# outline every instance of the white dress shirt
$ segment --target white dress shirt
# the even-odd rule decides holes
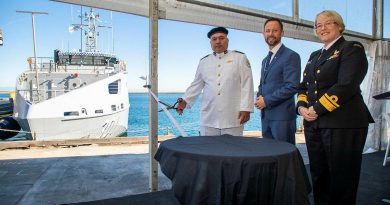
[[[282,43],[280,42],[270,50],[272,53],[273,53],[271,57],[270,62],[271,63],[274,58],[275,55],[278,51],[282,45]]]

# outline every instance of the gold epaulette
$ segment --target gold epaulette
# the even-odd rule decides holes
[[[322,105],[323,106],[330,112],[331,112],[337,108],[341,106],[336,102],[338,101],[338,97],[335,95],[329,96],[326,92],[319,100],[319,101]]]

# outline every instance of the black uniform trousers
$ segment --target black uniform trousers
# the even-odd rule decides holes
[[[362,157],[362,152],[365,144],[368,128],[340,129],[329,129],[305,127],[305,138],[309,156],[310,164],[310,169],[313,187],[314,200],[316,205],[351,205],[356,204],[356,198],[359,181]]]

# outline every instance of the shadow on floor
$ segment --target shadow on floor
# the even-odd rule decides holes
[[[174,194],[171,190],[163,190],[165,191],[161,191],[141,194],[135,195],[131,195],[122,197],[106,199],[102,200],[86,202],[76,203],[74,204],[81,205],[119,205],[117,204],[124,205],[180,205],[180,203],[175,199]]]
[[[390,199],[390,164],[386,167],[382,167],[384,152],[377,152],[375,153],[367,154],[363,155],[363,161],[357,200],[357,205],[385,205],[386,203],[382,202],[382,199]],[[112,205],[116,204],[131,205],[173,205],[180,204],[174,196],[172,190],[165,190],[163,191],[125,196],[123,197],[107,199],[95,201],[74,203],[80,205]],[[307,171],[308,169],[308,165],[306,165]],[[310,196],[312,201],[312,193]]]

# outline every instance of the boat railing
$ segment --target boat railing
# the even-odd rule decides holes
[[[17,91],[21,94],[23,98],[33,103],[36,103],[47,100],[66,93],[72,91],[68,89],[17,89]]]
[[[102,66],[90,65],[76,66],[78,65],[58,65],[56,69],[57,72],[84,72],[88,73],[92,72],[98,74],[102,74],[111,73],[115,71],[116,69],[113,67]]]
[[[37,57],[36,60],[36,69],[37,69],[42,72],[49,72],[54,71],[55,67],[55,64],[53,58],[49,57]],[[29,70],[31,71],[35,71],[35,59],[34,57],[30,57],[26,59],[29,65]]]
[[[83,64],[66,64],[56,65],[54,62],[53,58],[49,57],[37,57],[37,63],[36,65],[39,72],[58,72],[81,71],[81,72],[86,71],[93,71],[93,72],[102,74],[107,73],[111,73],[119,70],[115,68],[120,66],[95,65]],[[35,71],[35,68],[34,57],[30,57],[27,59],[29,66],[29,70],[31,71]]]

